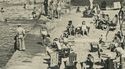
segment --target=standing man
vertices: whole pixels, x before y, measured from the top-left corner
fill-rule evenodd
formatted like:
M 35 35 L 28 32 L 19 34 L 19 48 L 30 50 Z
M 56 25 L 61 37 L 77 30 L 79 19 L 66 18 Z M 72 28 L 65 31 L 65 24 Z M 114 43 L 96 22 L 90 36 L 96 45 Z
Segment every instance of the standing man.
M 21 26 L 22 25 L 18 25 L 17 32 L 17 37 L 19 44 L 18 43 L 19 47 L 20 52 L 21 51 L 25 51 L 25 42 L 24 44 L 25 31 Z
M 48 0 L 44 0 L 44 6 L 45 16 L 49 15 L 48 14 Z

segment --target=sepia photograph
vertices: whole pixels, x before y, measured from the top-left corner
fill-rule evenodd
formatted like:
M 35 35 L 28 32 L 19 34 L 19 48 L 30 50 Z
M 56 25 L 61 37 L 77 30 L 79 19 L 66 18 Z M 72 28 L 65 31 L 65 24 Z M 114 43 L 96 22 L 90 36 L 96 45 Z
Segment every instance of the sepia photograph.
M 0 69 L 125 69 L 125 0 L 0 0 Z

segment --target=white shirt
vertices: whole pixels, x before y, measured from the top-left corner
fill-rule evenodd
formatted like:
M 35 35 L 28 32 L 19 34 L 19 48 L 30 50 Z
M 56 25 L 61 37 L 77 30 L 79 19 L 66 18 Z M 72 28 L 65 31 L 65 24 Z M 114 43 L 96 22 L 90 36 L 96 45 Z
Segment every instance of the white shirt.
M 25 30 L 21 27 L 18 27 L 17 30 L 17 34 L 20 35 L 24 35 L 25 34 Z

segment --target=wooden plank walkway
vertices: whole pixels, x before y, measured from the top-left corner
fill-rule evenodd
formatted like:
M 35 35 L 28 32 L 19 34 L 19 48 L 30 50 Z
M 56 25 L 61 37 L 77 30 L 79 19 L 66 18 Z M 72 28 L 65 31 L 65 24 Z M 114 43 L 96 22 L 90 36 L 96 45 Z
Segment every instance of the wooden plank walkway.
M 43 47 L 41 44 L 42 41 L 40 37 L 40 31 L 39 31 L 41 27 L 41 25 L 36 25 L 38 26 L 35 26 L 25 38 L 25 40 L 26 50 L 24 51 L 16 51 L 14 54 L 8 62 L 5 68 L 6 69 L 24 69 L 26 65 L 26 69 L 37 69 L 37 66 L 39 68 L 40 67 L 42 62 L 40 62 L 44 59 L 40 56 L 43 56 L 44 57 L 43 53 L 44 55 L 46 51 L 46 47 Z M 48 66 L 43 65 L 46 67 Z M 37 31 L 37 35 L 36 33 Z M 37 57 L 37 61 L 36 59 Z M 32 68 L 33 67 L 35 68 Z
M 45 53 L 45 46 L 44 48 L 41 44 L 42 40 L 41 40 L 40 36 L 37 36 L 30 34 L 29 33 L 25 39 L 26 51 L 26 53 L 30 53 L 30 54 L 34 55 L 38 53 Z

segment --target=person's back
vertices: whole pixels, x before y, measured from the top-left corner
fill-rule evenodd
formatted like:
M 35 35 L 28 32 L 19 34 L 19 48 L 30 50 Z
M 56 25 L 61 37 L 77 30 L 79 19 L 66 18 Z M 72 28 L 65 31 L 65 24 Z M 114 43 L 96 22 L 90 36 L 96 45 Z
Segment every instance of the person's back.
M 24 35 L 25 34 L 25 30 L 21 27 L 18 27 L 17 30 L 17 34 L 20 35 Z
M 68 66 L 73 66 L 74 65 L 74 61 L 75 63 L 77 59 L 77 54 L 71 51 L 71 53 L 69 55 L 69 59 L 67 63 Z

